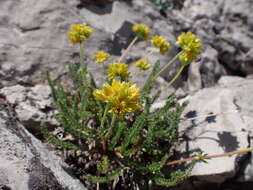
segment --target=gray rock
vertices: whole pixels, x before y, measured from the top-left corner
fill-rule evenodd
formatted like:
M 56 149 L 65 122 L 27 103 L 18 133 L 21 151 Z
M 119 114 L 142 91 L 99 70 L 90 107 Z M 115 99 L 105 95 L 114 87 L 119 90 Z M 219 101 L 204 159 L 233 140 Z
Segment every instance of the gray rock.
M 197 151 L 206 153 L 210 155 L 224 153 L 246 148 L 252 146 L 248 140 L 248 136 L 252 136 L 252 109 L 251 107 L 253 88 L 252 89 L 253 80 L 236 77 L 222 77 L 219 81 L 220 85 L 212 88 L 207 88 L 200 90 L 193 94 L 185 98 L 189 103 L 184 111 L 184 120 L 180 125 L 181 134 L 184 134 L 186 140 L 180 146 L 180 151 L 184 150 L 187 157 L 189 156 L 198 155 Z M 193 170 L 191 175 L 196 177 L 202 182 L 208 182 L 221 183 L 235 176 L 238 174 L 237 159 L 237 154 L 229 157 L 225 157 L 208 160 L 208 163 L 198 163 Z M 243 179 L 248 180 L 252 179 L 252 163 L 248 160 L 248 164 L 247 168 L 243 173 Z
M 8 189 L 23 190 L 43 190 L 47 189 L 62 190 L 82 190 L 87 189 L 78 181 L 80 180 L 74 178 L 63 169 L 64 165 L 60 158 L 47 150 L 42 143 L 27 131 L 24 126 L 17 122 L 12 115 L 13 113 L 1 103 L 0 108 L 0 153 L 0 187 Z
M 253 49 L 249 49 L 251 50 L 247 52 L 248 53 L 243 56 L 245 57 L 242 57 L 242 60 L 244 64 L 242 65 L 242 69 L 245 73 L 252 74 L 253 72 Z
M 6 97 L 6 100 L 11 104 L 17 104 L 22 102 L 26 100 L 27 89 L 24 86 L 18 85 L 10 87 L 5 87 L 1 89 L 0 90 L 0 94 Z
M 51 71 L 54 79 L 59 78 L 63 81 L 65 85 L 70 86 L 69 81 L 66 76 L 67 69 L 69 64 L 78 63 L 78 47 L 72 45 L 66 35 L 71 24 L 78 23 L 87 23 L 95 30 L 91 38 L 85 41 L 85 49 L 86 61 L 90 63 L 88 67 L 90 72 L 95 73 L 95 77 L 99 84 L 103 82 L 105 77 L 103 68 L 90 59 L 96 51 L 102 49 L 112 54 L 111 62 L 116 60 L 133 38 L 133 33 L 131 30 L 132 24 L 139 23 L 144 23 L 150 26 L 153 34 L 165 35 L 172 44 L 176 41 L 172 24 L 167 22 L 159 13 L 158 9 L 150 2 L 142 1 L 134 1 L 130 3 L 123 1 L 106 1 L 103 6 L 97 6 L 96 3 L 87 3 L 74 0 L 64 1 L 66 0 L 58 1 L 47 0 L 43 2 L 34 2 L 30 0 L 18 2 L 8 0 L 5 2 L 0 2 L 2 8 L 1 17 L 4 21 L 0 27 L 0 33 L 2 37 L 0 40 L 0 61 L 1 65 L 0 76 L 0 87 L 5 86 L 12 86 L 16 84 L 22 84 L 31 86 L 45 80 L 44 75 L 45 71 Z M 126 61 L 130 66 L 138 59 L 147 53 L 146 48 L 149 44 L 139 41 L 126 57 Z M 174 47 L 169 56 L 161 56 L 157 53 L 149 57 L 152 63 L 160 59 L 163 66 L 176 52 Z M 168 80 L 172 77 L 178 68 L 178 66 L 173 66 L 161 75 Z M 33 4 L 33 9 L 29 11 L 29 4 Z M 23 10 L 21 12 L 16 10 Z M 139 77 L 145 77 L 145 75 Z
M 78 48 L 72 46 L 66 36 L 69 26 L 74 23 L 88 23 L 94 28 L 95 32 L 90 39 L 85 42 L 85 52 L 87 56 L 87 62 L 92 62 L 89 65 L 89 70 L 94 73 L 100 84 L 105 78 L 103 73 L 103 69 L 88 58 L 98 50 L 103 49 L 113 54 L 111 61 L 116 59 L 134 36 L 130 30 L 133 23 L 144 23 L 151 26 L 153 34 L 165 35 L 169 41 L 173 44 L 180 32 L 190 30 L 196 33 L 202 39 L 209 53 L 209 44 L 217 54 L 213 54 L 213 59 L 212 63 L 208 60 L 201 61 L 200 73 L 201 75 L 202 87 L 214 85 L 220 76 L 229 73 L 240 75 L 252 74 L 251 53 L 252 45 L 250 24 L 252 19 L 250 15 L 252 11 L 251 1 L 247 0 L 240 0 L 234 1 L 224 0 L 220 1 L 216 0 L 205 1 L 195 0 L 186 0 L 182 10 L 170 9 L 166 12 L 168 18 L 162 17 L 159 13 L 158 8 L 150 2 L 140 0 L 136 0 L 131 2 L 121 1 L 105 1 L 102 6 L 97 6 L 97 3 L 86 3 L 75 0 L 67 0 L 57 1 L 48 0 L 41 2 L 39 1 L 35 3 L 31 0 L 19 2 L 9 0 L 0 2 L 1 9 L 0 22 L 0 32 L 1 36 L 0 43 L 0 61 L 1 65 L 0 74 L 0 86 L 11 86 L 17 84 L 27 84 L 31 85 L 39 83 L 44 80 L 44 71 L 49 70 L 53 72 L 53 78 L 61 77 L 65 84 L 69 83 L 66 77 L 66 73 L 68 65 L 78 62 Z M 130 52 L 126 59 L 130 66 L 137 59 L 145 54 L 146 45 L 139 41 L 134 49 Z M 157 55 L 152 55 L 152 61 L 160 59 L 163 65 L 178 51 L 174 46 L 168 56 L 161 57 Z M 161 74 L 168 82 L 178 69 L 178 63 Z M 186 77 L 182 77 L 175 86 L 181 86 L 185 84 Z M 200 80 L 197 83 L 195 89 L 200 88 Z M 225 72 L 223 65 L 230 72 Z M 28 5 L 33 4 L 32 11 Z M 188 81 L 193 81 L 190 77 Z M 133 54 L 134 58 L 130 58 Z
M 204 87 L 207 87 L 212 86 L 216 84 L 220 77 L 226 74 L 226 70 L 225 69 L 219 62 L 217 58 L 218 56 L 218 52 L 213 48 L 209 46 L 208 45 L 203 53 L 202 53 L 200 62 L 191 63 L 188 71 L 188 75 L 187 82 L 188 90 L 193 91 L 195 91 Z
M 247 75 L 252 73 L 252 68 L 250 52 L 253 47 L 251 22 L 252 20 L 252 13 L 253 9 L 251 0 L 212 0 L 208 1 L 194 0 L 185 0 L 184 7 L 181 12 L 183 22 L 191 24 L 188 30 L 195 31 L 202 40 L 205 46 L 209 44 L 219 53 L 213 58 L 218 60 L 218 65 L 224 65 L 228 73 L 241 76 Z M 183 24 L 180 28 L 184 28 Z
M 39 130 L 35 126 L 39 125 L 41 121 L 45 121 L 48 125 L 59 125 L 54 116 L 57 112 L 53 109 L 50 86 L 44 85 L 37 85 L 33 87 L 26 87 L 19 85 L 15 86 L 7 87 L 0 89 L 0 93 L 6 100 L 10 104 L 14 105 L 15 112 L 20 121 L 30 130 L 34 131 L 34 132 Z
M 251 156 L 249 161 L 247 163 L 244 171 L 244 175 L 243 175 L 241 180 L 244 181 L 248 181 L 246 182 L 251 181 L 252 183 L 253 179 L 253 156 L 252 156 Z M 253 154 L 253 150 L 251 153 L 251 155 Z
M 194 62 L 196 63 L 192 63 L 189 68 L 188 74 L 189 76 L 187 81 L 189 90 L 192 91 L 198 90 L 201 89 L 202 85 L 200 70 L 200 62 Z
M 222 1 L 213 0 L 211 1 L 191 0 L 188 1 L 186 0 L 184 4 L 184 8 L 187 12 L 187 15 L 193 20 L 201 19 L 202 18 L 217 19 L 217 16 L 218 18 L 220 13 L 219 10 L 219 6 L 221 5 Z
M 253 79 L 245 79 L 237 77 L 222 77 L 220 81 L 219 79 L 219 84 L 220 84 L 225 87 L 229 87 L 234 90 L 233 91 L 235 94 L 234 104 L 238 107 L 238 110 L 240 110 L 241 117 L 243 120 L 245 124 L 248 133 L 250 145 L 248 146 L 252 147 L 253 145 L 253 130 L 252 126 L 253 118 L 253 110 L 251 104 L 253 100 L 253 95 L 252 97 L 253 91 L 252 87 L 253 83 Z M 242 181 L 253 181 L 253 163 L 252 158 L 253 160 L 252 151 L 251 153 L 251 157 L 247 162 L 245 166 L 245 170 L 242 175 L 241 178 Z

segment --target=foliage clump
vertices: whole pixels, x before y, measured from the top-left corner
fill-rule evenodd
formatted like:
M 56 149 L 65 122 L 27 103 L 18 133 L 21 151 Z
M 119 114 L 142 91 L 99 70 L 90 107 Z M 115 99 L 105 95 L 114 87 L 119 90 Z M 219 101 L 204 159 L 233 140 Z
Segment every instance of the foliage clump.
M 151 95 L 151 90 L 153 86 L 154 82 L 161 72 L 179 58 L 184 53 L 193 51 L 183 49 L 168 63 L 161 69 L 159 60 L 153 66 L 147 62 L 136 64 L 143 72 L 151 67 L 152 69 L 142 88 L 130 82 L 130 73 L 128 70 L 128 65 L 122 61 L 126 52 L 122 55 L 118 61 L 113 61 L 108 67 L 107 81 L 100 89 L 97 85 L 92 74 L 87 72 L 87 63 L 84 62 L 83 41 L 88 39 L 92 33 L 92 29 L 86 25 L 73 25 L 68 35 L 73 44 L 80 44 L 80 68 L 76 65 L 69 65 L 69 74 L 74 86 L 74 90 L 70 91 L 65 90 L 61 84 L 56 81 L 52 81 L 48 73 L 48 81 L 51 88 L 55 105 L 59 112 L 57 116 L 58 120 L 64 128 L 66 134 L 72 136 L 71 140 L 63 141 L 52 135 L 44 125 L 42 126 L 43 134 L 48 141 L 60 148 L 70 150 L 88 152 L 87 158 L 95 154 L 98 155 L 91 162 L 91 166 L 87 168 L 83 168 L 84 174 L 80 177 L 96 184 L 103 183 L 109 183 L 113 180 L 115 185 L 119 179 L 122 184 L 125 175 L 132 175 L 132 183 L 138 184 L 143 183 L 148 186 L 152 183 L 163 186 L 173 186 L 187 177 L 191 167 L 184 171 L 178 170 L 166 165 L 173 155 L 172 148 L 177 141 L 178 137 L 178 125 L 180 116 L 185 106 L 177 104 L 175 96 L 170 96 L 164 106 L 154 112 L 150 109 L 159 96 L 159 92 L 155 95 Z M 150 30 L 146 25 L 136 25 L 132 28 L 137 35 L 127 50 L 139 39 L 149 40 Z M 156 45 L 160 49 L 160 53 L 163 55 L 169 51 L 169 43 L 162 37 L 155 37 Z M 100 51 L 95 57 L 96 62 L 106 64 L 104 63 L 111 55 Z M 169 84 L 176 80 L 181 72 L 189 62 L 182 62 L 181 68 Z M 143 59 L 153 54 L 149 52 Z

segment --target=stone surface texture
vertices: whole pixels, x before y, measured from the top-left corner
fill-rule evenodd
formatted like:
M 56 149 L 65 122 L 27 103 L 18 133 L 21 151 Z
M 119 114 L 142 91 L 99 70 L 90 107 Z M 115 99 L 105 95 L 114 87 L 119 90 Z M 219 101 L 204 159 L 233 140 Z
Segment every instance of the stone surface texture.
M 53 115 L 56 115 L 56 111 L 52 109 L 53 105 L 51 95 L 51 91 L 49 85 L 39 85 L 39 84 L 32 87 L 26 87 L 19 85 L 17 85 L 0 89 L 0 93 L 6 100 L 9 104 L 13 105 L 16 115 L 20 122 L 26 126 L 29 129 L 35 132 L 40 130 L 34 126 L 39 126 L 41 121 L 45 121 L 48 125 L 55 126 L 59 123 L 54 119 Z
M 0 118 L 0 189 L 25 190 L 43 190 L 43 184 L 48 184 L 47 189 L 58 190 L 85 189 L 82 185 L 63 170 L 61 160 L 46 149 L 33 135 L 37 135 L 39 124 L 42 120 L 53 127 L 59 125 L 53 117 L 56 112 L 53 108 L 50 89 L 45 83 L 45 72 L 50 71 L 53 79 L 60 79 L 66 87 L 71 85 L 67 76 L 68 65 L 73 64 L 79 64 L 79 48 L 71 44 L 66 34 L 71 24 L 78 23 L 88 23 L 95 31 L 91 38 L 85 41 L 85 60 L 89 63 L 88 68 L 94 75 L 98 83 L 102 84 L 105 78 L 104 67 L 93 62 L 92 55 L 99 50 L 104 50 L 113 55 L 109 61 L 116 61 L 134 37 L 131 28 L 134 23 L 143 23 L 150 26 L 153 34 L 164 35 L 172 45 L 169 55 L 163 56 L 156 52 L 148 58 L 152 64 L 159 59 L 164 66 L 180 49 L 174 45 L 178 36 L 182 32 L 191 31 L 201 38 L 203 45 L 203 52 L 199 61 L 190 65 L 172 87 L 167 89 L 166 85 L 180 67 L 178 61 L 160 75 L 155 84 L 155 88 L 162 91 L 160 100 L 152 109 L 160 108 L 167 96 L 174 92 L 179 97 L 185 97 L 182 101 L 188 100 L 189 104 L 185 110 L 180 129 L 183 141 L 179 147 L 185 157 L 195 155 L 200 151 L 210 154 L 222 153 L 253 146 L 253 105 L 253 0 L 192 0 L 170 1 L 171 5 L 168 9 L 159 12 L 159 7 L 146 0 L 101 0 L 97 1 L 83 0 L 45 0 L 41 1 L 27 0 L 1 0 L 0 6 L 0 99 Z M 193 170 L 192 177 L 180 190 L 218 189 L 223 190 L 253 189 L 253 153 L 209 160 L 208 164 L 200 163 Z M 131 80 L 142 86 L 149 72 L 143 72 L 139 74 L 133 63 L 152 49 L 150 44 L 139 40 L 123 60 L 127 62 L 133 76 Z M 6 104 L 14 110 L 11 112 Z M 15 116 L 19 121 L 14 120 Z
M 183 120 L 180 126 L 181 135 L 184 135 L 184 140 L 180 146 L 180 150 L 184 152 L 184 156 L 188 157 L 191 156 L 196 155 L 196 152 L 203 152 L 210 155 L 215 154 L 220 154 L 250 147 L 252 147 L 252 121 L 253 111 L 250 103 L 253 99 L 252 93 L 253 87 L 253 80 L 236 77 L 223 77 L 219 80 L 219 84 L 215 87 L 207 88 L 200 90 L 188 96 L 180 101 L 187 101 L 189 102 L 183 114 L 184 116 Z M 243 172 L 240 169 L 244 166 L 238 164 L 239 155 L 234 155 L 232 156 L 207 160 L 209 164 L 203 163 L 198 163 L 194 169 L 191 175 L 196 176 L 200 180 L 211 182 L 221 183 L 235 176 L 240 180 L 253 181 L 252 168 L 252 157 L 243 163 L 246 168 Z M 241 176 L 237 176 L 239 169 L 241 174 Z
M 1 101 L 0 108 L 0 153 L 0 186 L 2 189 L 25 190 L 45 190 L 49 189 L 56 190 L 85 190 L 84 186 L 79 181 L 67 173 L 63 168 L 64 165 L 60 158 L 47 150 L 42 143 L 26 130 L 25 127 L 14 119 L 13 112 L 5 105 Z
M 204 46 L 204 53 L 199 66 L 186 72 L 176 86 L 180 85 L 187 89 L 194 90 L 199 88 L 216 84 L 221 75 L 234 74 L 241 76 L 252 74 L 252 49 L 253 45 L 252 34 L 252 0 L 212 0 L 208 1 L 192 0 L 185 0 L 182 9 L 170 8 L 165 11 L 162 17 L 157 6 L 145 0 L 119 1 L 105 1 L 99 6 L 95 3 L 87 3 L 77 0 L 63 0 L 57 1 L 49 0 L 41 1 L 25 0 L 15 1 L 7 0 L 0 2 L 1 11 L 0 18 L 0 65 L 0 86 L 8 86 L 18 84 L 33 85 L 45 80 L 44 74 L 47 70 L 52 71 L 54 78 L 60 78 L 67 83 L 66 72 L 69 64 L 78 63 L 78 47 L 71 45 L 65 34 L 72 23 L 86 23 L 92 26 L 95 31 L 91 39 L 85 42 L 85 51 L 89 65 L 89 70 L 96 73 L 97 80 L 101 82 L 104 77 L 101 67 L 88 58 L 98 50 L 103 49 L 113 54 L 111 61 L 118 57 L 127 46 L 133 37 L 131 26 L 136 23 L 144 23 L 150 26 L 153 34 L 163 35 L 172 43 L 172 49 L 168 56 L 153 55 L 150 59 L 151 63 L 159 59 L 164 64 L 179 50 L 173 45 L 181 31 L 193 31 L 202 39 Z M 139 41 L 126 58 L 127 63 L 131 66 L 133 62 L 145 54 L 148 45 Z M 162 77 L 168 80 L 172 77 L 179 67 L 178 63 L 162 73 Z M 192 78 L 196 78 L 199 74 L 197 83 L 191 84 Z M 145 78 L 145 74 L 139 78 Z M 184 83 L 189 78 L 188 82 Z

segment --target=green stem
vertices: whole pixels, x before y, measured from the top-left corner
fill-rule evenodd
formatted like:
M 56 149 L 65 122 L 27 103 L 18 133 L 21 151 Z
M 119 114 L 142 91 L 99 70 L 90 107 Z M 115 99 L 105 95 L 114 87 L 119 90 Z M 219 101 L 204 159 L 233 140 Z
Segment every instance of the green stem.
M 156 80 L 157 77 L 171 65 L 174 63 L 183 52 L 182 50 L 181 52 L 180 52 L 171 59 L 158 73 L 154 76 L 153 80 Z
M 106 117 L 109 107 L 109 104 L 107 104 L 104 111 L 103 116 L 101 120 L 100 130 L 102 130 L 104 128 L 104 124 Z
M 102 116 L 99 132 L 99 135 L 102 141 L 102 143 L 101 141 L 103 151 L 106 151 L 106 136 L 103 136 L 105 131 L 104 125 L 107 113 L 109 108 L 109 104 L 107 104 L 103 114 L 103 118 Z
M 169 88 L 178 78 L 184 69 L 185 67 L 185 65 L 182 65 L 177 73 L 174 77 L 169 83 L 170 84 L 166 85 L 166 88 Z
M 131 48 L 138 39 L 137 35 L 132 41 L 127 48 L 122 54 L 118 61 L 119 62 L 121 62 Z
M 113 113 L 113 117 L 111 123 L 111 128 L 114 128 L 115 123 L 117 116 L 115 113 Z
M 84 64 L 84 54 L 83 43 L 81 42 L 79 43 L 80 53 L 79 52 L 80 60 L 80 64 L 82 68 L 85 68 L 86 66 L 86 64 Z
M 113 130 L 116 120 L 117 116 L 114 112 L 113 115 L 111 122 L 111 125 L 105 137 L 107 139 L 109 139 L 111 137 Z
M 87 64 L 84 63 L 84 54 L 83 43 L 81 42 L 79 43 L 80 53 L 79 52 L 80 60 L 80 68 L 81 68 L 80 70 L 82 79 L 86 85 L 87 83 L 86 75 L 87 71 Z

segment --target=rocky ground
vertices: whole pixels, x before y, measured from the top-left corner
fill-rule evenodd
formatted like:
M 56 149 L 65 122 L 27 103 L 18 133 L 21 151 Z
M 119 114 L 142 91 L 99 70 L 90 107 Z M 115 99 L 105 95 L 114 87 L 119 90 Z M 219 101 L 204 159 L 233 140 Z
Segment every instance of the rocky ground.
M 170 93 L 174 92 L 179 96 L 190 102 L 185 110 L 181 124 L 182 142 L 179 148 L 185 156 L 191 156 L 194 151 L 203 151 L 209 154 L 222 153 L 252 146 L 253 132 L 253 110 L 251 104 L 253 100 L 253 5 L 252 0 L 185 0 L 179 5 L 176 1 L 172 1 L 168 9 L 160 11 L 158 6 L 146 0 L 111 1 L 107 0 L 100 1 L 72 0 L 45 0 L 41 1 L 25 0 L 1 0 L 0 5 L 0 116 L 0 189 L 24 190 L 65 189 L 85 189 L 81 183 L 67 172 L 59 158 L 49 151 L 43 145 L 34 135 L 38 137 L 38 129 L 40 121 L 44 120 L 51 126 L 57 126 L 57 122 L 52 118 L 55 113 L 50 95 L 50 90 L 45 81 L 45 71 L 51 71 L 54 78 L 58 78 L 68 85 L 66 74 L 68 65 L 78 62 L 78 48 L 72 46 L 66 36 L 69 26 L 74 23 L 86 23 L 92 26 L 95 32 L 92 38 L 85 42 L 85 52 L 88 58 L 100 49 L 110 52 L 114 58 L 119 56 L 122 51 L 132 39 L 131 26 L 136 23 L 144 23 L 150 26 L 153 34 L 164 35 L 173 44 L 180 33 L 189 30 L 197 34 L 202 40 L 204 47 L 204 51 L 199 62 L 191 64 L 172 88 L 166 89 L 166 83 L 171 78 L 178 68 L 178 63 L 163 73 L 157 82 L 157 86 L 162 90 L 161 99 L 155 106 L 159 107 Z M 250 153 L 245 155 L 210 160 L 208 164 L 200 164 L 195 167 L 192 173 L 192 177 L 181 186 L 175 189 L 189 190 L 198 189 L 247 190 L 252 189 L 253 179 L 253 158 Z M 147 49 L 146 45 L 139 41 L 126 58 L 131 71 L 135 72 L 132 63 L 143 55 Z M 97 81 L 102 82 L 104 78 L 103 69 L 86 58 L 90 61 L 89 70 L 95 74 Z M 160 57 L 158 53 L 150 58 L 151 62 L 160 59 L 163 64 L 167 62 L 178 49 L 173 45 L 170 56 Z M 143 73 L 138 79 L 140 85 L 147 74 Z M 47 181 L 48 187 L 41 187 Z

